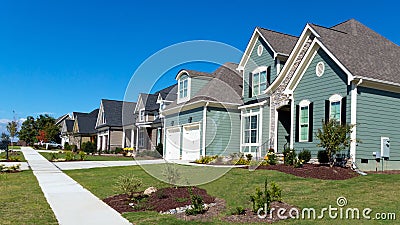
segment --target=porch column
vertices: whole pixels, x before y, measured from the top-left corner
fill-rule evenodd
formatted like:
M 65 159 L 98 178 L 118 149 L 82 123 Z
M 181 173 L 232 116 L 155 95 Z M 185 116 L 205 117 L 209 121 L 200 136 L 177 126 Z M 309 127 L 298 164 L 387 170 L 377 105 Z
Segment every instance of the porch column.
M 122 146 L 121 144 L 122 148 L 125 148 L 126 138 L 125 129 L 123 129 Z
M 131 130 L 131 140 L 130 147 L 133 148 L 135 143 L 134 140 L 135 140 L 134 129 L 133 127 Z
M 138 151 L 139 147 L 138 145 L 139 139 L 139 128 L 140 130 L 139 126 L 136 130 L 137 130 L 136 137 L 136 146 L 135 150 Z

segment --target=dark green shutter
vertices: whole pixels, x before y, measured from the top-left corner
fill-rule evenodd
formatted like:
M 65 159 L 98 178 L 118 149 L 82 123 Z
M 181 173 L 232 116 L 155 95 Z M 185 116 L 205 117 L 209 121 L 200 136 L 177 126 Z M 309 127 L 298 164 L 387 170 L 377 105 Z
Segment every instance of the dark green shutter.
M 328 122 L 330 118 L 329 119 L 330 114 L 329 109 L 330 111 L 330 102 L 329 100 L 325 100 L 325 121 L 323 122 L 327 123 Z
M 253 96 L 252 93 L 253 92 L 252 87 L 252 82 L 253 78 L 252 73 L 249 73 L 249 84 L 248 85 L 249 89 L 248 87 L 249 92 L 248 93 L 248 97 L 251 98 Z
M 341 123 L 342 125 L 346 124 L 346 97 L 343 97 L 341 103 Z
M 310 103 L 309 106 L 309 122 L 308 126 L 309 130 L 308 135 L 308 141 L 311 142 L 313 141 L 313 103 Z
M 300 109 L 299 105 L 296 105 L 296 117 L 295 132 L 295 142 L 299 142 L 299 121 L 300 123 L 299 118 Z
M 270 65 L 267 69 L 267 85 L 269 86 L 271 83 L 271 69 Z

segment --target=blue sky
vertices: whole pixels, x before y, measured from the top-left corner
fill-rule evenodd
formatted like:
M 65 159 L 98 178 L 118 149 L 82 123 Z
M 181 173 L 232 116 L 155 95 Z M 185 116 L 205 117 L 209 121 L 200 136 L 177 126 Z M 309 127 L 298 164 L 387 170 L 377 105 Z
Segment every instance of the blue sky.
M 395 43 L 400 44 L 398 3 L 385 1 L 372 4 L 362 1 L 357 2 L 347 1 L 331 1 L 329 4 L 297 1 L 290 2 L 264 1 L 197 1 L 139 1 L 84 1 L 66 0 L 52 1 L 6 0 L 0 2 L 0 133 L 4 128 L 4 123 L 13 118 L 13 110 L 15 110 L 17 119 L 31 115 L 36 116 L 41 113 L 49 113 L 55 117 L 74 111 L 90 111 L 98 106 L 102 98 L 122 100 L 131 77 L 140 64 L 157 51 L 173 44 L 193 40 L 210 40 L 222 42 L 244 50 L 255 26 L 259 26 L 299 36 L 307 21 L 329 27 L 353 17 Z M 172 84 L 174 75 L 181 67 L 175 67 L 157 86 Z M 216 66 L 199 64 L 181 66 L 194 69 L 212 71 Z M 141 82 L 133 84 L 140 86 Z

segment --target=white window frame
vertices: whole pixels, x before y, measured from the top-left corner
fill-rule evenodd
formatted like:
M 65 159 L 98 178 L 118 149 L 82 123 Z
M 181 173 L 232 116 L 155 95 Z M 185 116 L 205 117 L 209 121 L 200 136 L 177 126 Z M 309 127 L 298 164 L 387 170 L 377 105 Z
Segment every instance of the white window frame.
M 268 75 L 267 73 L 268 67 L 264 66 L 260 67 L 259 67 L 252 71 L 251 75 L 252 77 L 252 85 L 251 83 L 252 91 L 253 91 L 252 96 L 257 96 L 263 94 L 264 92 L 268 87 Z M 254 92 L 255 88 L 254 87 L 255 85 L 255 81 L 254 77 L 257 73 L 258 75 L 258 93 L 256 93 Z M 265 81 L 266 82 L 261 83 L 261 73 L 264 72 L 265 72 Z M 261 90 L 261 84 L 265 84 L 266 87 L 265 90 Z
M 299 117 L 298 121 L 299 121 L 298 127 L 299 131 L 299 142 L 307 142 L 309 141 L 309 137 L 310 133 L 309 134 L 310 118 L 310 104 L 311 102 L 307 100 L 302 100 L 299 104 Z M 308 115 L 307 119 L 307 123 L 302 123 L 301 120 L 302 112 L 302 108 L 304 108 L 307 107 L 307 115 Z M 306 139 L 302 139 L 302 125 L 307 125 L 307 137 Z
M 105 124 L 106 122 L 105 118 L 105 114 L 103 110 L 102 113 L 102 122 L 101 120 L 102 124 Z
M 185 101 L 188 101 L 190 97 L 191 85 L 191 79 L 189 75 L 185 73 L 186 74 L 182 74 L 178 80 L 178 88 L 177 92 L 178 100 L 178 104 Z M 185 79 L 187 81 L 186 94 L 186 96 L 181 96 L 181 87 L 184 83 Z M 186 89 L 182 89 L 183 92 Z
M 243 153 L 252 154 L 256 154 L 256 152 L 252 152 L 251 149 L 253 147 L 259 147 L 260 143 L 259 134 L 260 136 L 260 128 L 261 130 L 260 123 L 260 117 L 261 117 L 259 108 L 254 109 L 254 110 L 258 109 L 254 113 L 252 108 L 251 110 L 250 108 L 249 112 L 243 113 L 242 116 L 242 129 L 243 129 L 241 134 L 242 136 L 242 140 L 241 147 L 240 151 Z M 246 143 L 245 136 L 245 132 L 246 130 L 245 125 L 245 121 L 247 117 L 251 117 L 252 116 L 256 116 L 257 118 L 256 138 L 256 142 L 255 143 L 251 143 L 251 128 L 250 130 L 249 143 Z M 246 148 L 248 148 L 248 151 L 244 152 L 245 147 Z M 251 125 L 251 120 L 250 122 L 250 127 Z
M 140 122 L 144 122 L 146 117 L 145 114 L 145 110 L 144 109 L 140 109 L 139 112 L 139 120 Z
M 339 119 L 338 117 L 337 122 L 340 122 L 342 118 L 342 111 L 341 113 L 342 105 L 342 101 L 343 97 L 342 96 L 338 94 L 336 94 L 332 95 L 329 99 L 329 120 L 333 119 L 332 116 L 332 110 L 331 112 L 332 103 L 336 103 L 339 102 Z
M 140 147 L 144 147 L 144 138 L 145 140 L 144 135 L 144 129 L 142 128 L 139 129 L 138 140 L 138 146 Z
M 317 63 L 315 70 L 316 75 L 319 77 L 320 77 L 324 74 L 325 70 L 325 65 L 323 61 L 321 61 Z M 319 67 L 321 67 L 321 71 L 319 73 Z

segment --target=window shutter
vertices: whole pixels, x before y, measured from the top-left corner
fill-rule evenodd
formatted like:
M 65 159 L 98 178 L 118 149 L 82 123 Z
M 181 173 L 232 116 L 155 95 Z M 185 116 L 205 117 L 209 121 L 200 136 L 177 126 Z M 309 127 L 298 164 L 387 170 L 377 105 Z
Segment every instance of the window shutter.
M 252 92 L 253 92 L 252 88 L 252 84 L 253 78 L 252 73 L 249 73 L 249 80 L 248 78 L 249 82 L 248 88 L 249 86 L 248 90 L 249 92 L 248 93 L 248 97 L 251 98 L 252 96 Z
M 309 130 L 308 135 L 308 141 L 311 142 L 313 141 L 313 103 L 310 103 L 309 106 L 309 122 L 308 126 Z
M 267 69 L 267 81 L 268 87 L 271 83 L 271 69 L 270 65 Z
M 342 125 L 346 124 L 346 97 L 343 97 L 341 101 L 341 123 Z
M 330 114 L 329 109 L 330 111 L 330 102 L 329 100 L 325 100 L 325 121 L 323 122 L 327 123 L 328 122 L 330 118 L 329 119 Z
M 299 119 L 300 107 L 299 105 L 296 105 L 296 117 L 295 132 L 295 142 L 299 142 L 299 121 L 300 123 Z

